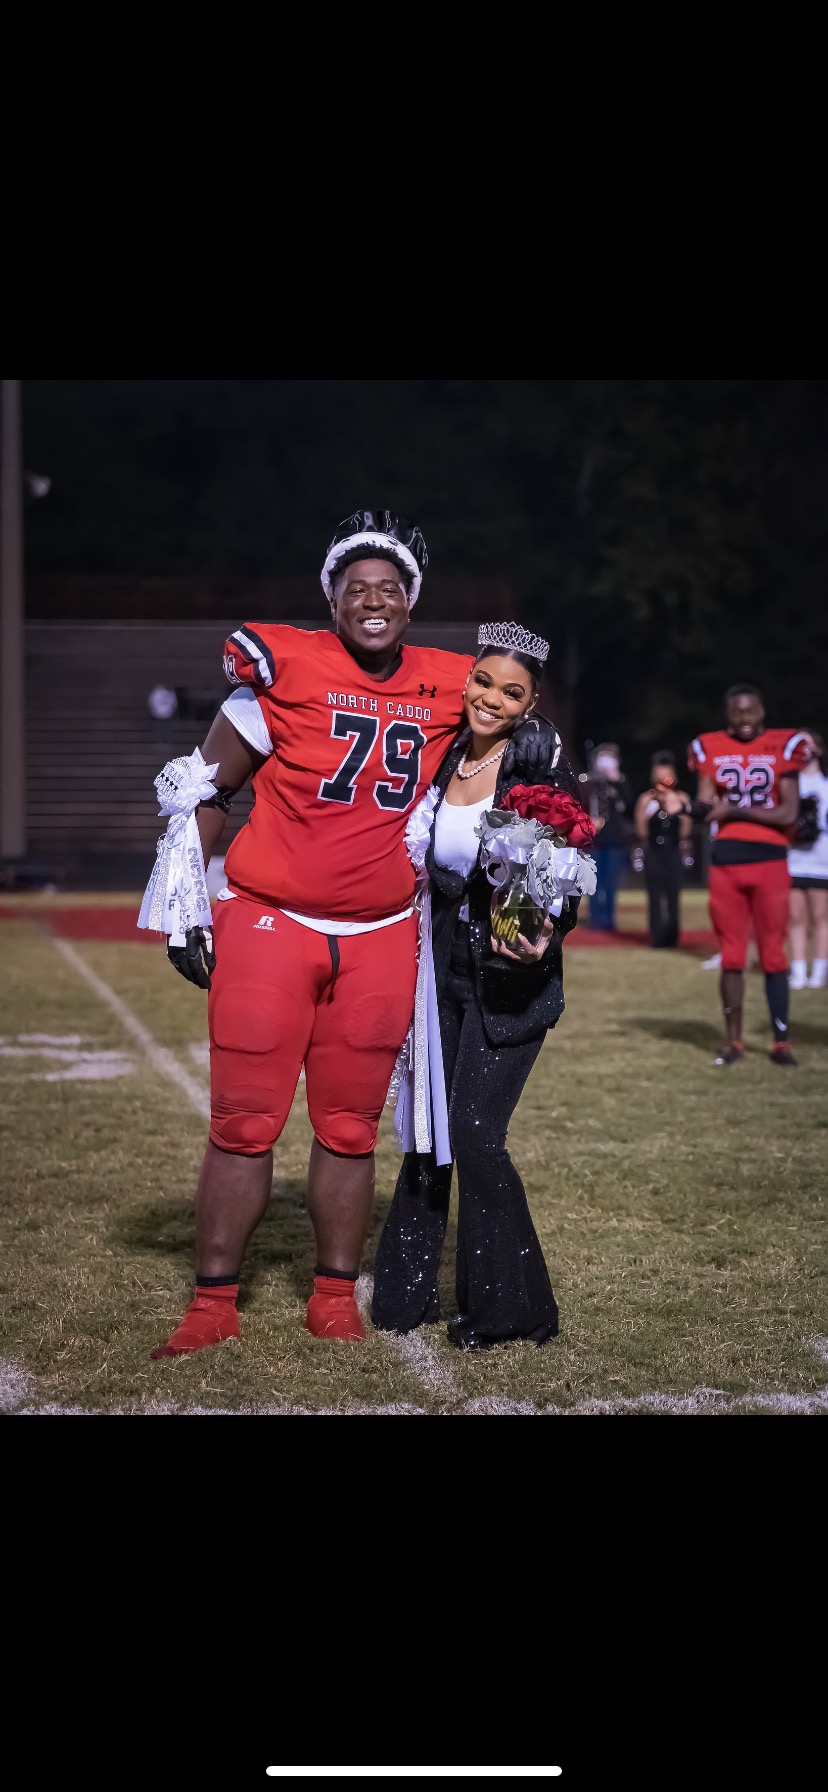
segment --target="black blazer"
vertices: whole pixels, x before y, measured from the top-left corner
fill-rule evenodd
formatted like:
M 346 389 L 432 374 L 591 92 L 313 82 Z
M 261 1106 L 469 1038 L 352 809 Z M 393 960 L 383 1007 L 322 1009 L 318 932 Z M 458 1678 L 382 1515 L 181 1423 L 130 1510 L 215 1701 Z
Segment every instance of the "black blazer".
M 554 933 L 541 960 L 524 966 L 492 952 L 490 918 L 493 889 L 479 863 L 467 879 L 434 863 L 435 817 L 457 765 L 461 761 L 470 736 L 466 729 L 448 751 L 434 781 L 440 793 L 424 861 L 431 881 L 432 916 L 432 938 L 437 994 L 441 995 L 448 975 L 451 944 L 462 903 L 468 898 L 470 945 L 475 971 L 476 990 L 486 1035 L 492 1045 L 524 1043 L 541 1036 L 556 1023 L 564 1009 L 562 953 L 562 939 L 576 924 L 580 897 L 566 899 L 560 918 L 555 918 Z M 520 778 L 504 777 L 501 770 L 491 802 L 493 809 Z

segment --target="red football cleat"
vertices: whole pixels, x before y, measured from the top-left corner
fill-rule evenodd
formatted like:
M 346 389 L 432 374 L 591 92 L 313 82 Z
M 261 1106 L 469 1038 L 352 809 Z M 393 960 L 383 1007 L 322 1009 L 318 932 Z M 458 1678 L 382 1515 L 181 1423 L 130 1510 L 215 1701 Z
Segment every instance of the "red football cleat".
M 798 1062 L 787 1042 L 781 1042 L 774 1045 L 769 1054 L 771 1062 L 781 1066 L 797 1067 Z
M 355 1281 L 323 1276 L 314 1276 L 314 1292 L 308 1303 L 305 1323 L 308 1330 L 316 1337 L 334 1339 L 364 1339 L 366 1334 L 354 1296 Z
M 212 1291 L 199 1291 L 188 1308 L 180 1325 L 167 1341 L 150 1352 L 151 1358 L 157 1359 L 189 1353 L 240 1336 L 240 1324 L 235 1302 L 236 1289 L 232 1295 L 215 1296 Z

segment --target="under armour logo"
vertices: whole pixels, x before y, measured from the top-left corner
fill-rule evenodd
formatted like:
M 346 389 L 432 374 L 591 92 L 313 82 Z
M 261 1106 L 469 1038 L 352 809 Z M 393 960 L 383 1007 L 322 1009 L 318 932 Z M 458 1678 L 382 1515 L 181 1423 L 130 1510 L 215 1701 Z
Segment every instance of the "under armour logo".
M 274 926 L 274 920 L 272 916 L 266 914 L 261 916 L 260 920 L 255 925 L 255 929 L 269 930 L 273 930 Z
M 433 686 L 427 694 L 424 683 L 421 683 L 418 694 L 421 696 L 428 694 L 432 698 L 436 697 L 437 687 Z

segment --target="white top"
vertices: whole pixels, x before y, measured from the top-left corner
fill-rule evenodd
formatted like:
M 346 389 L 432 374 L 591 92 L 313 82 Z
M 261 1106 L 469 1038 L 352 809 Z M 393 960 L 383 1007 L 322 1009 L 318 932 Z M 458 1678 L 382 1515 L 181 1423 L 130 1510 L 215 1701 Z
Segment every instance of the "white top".
M 812 877 L 828 880 L 828 777 L 818 769 L 801 771 L 799 775 L 799 797 L 815 796 L 817 800 L 817 810 L 820 833 L 810 848 L 790 846 L 788 850 L 788 867 L 791 877 Z
M 476 863 L 481 841 L 474 831 L 484 811 L 494 805 L 494 792 L 474 804 L 461 806 L 452 804 L 445 798 L 437 811 L 434 836 L 434 850 L 436 862 L 442 867 L 468 877 Z M 467 900 L 460 909 L 458 918 L 463 921 L 470 920 Z
M 227 716 L 235 730 L 260 754 L 268 757 L 274 749 L 255 692 L 245 687 L 233 691 L 221 706 L 221 711 Z M 393 916 L 369 923 L 361 923 L 334 918 L 324 919 L 302 915 L 293 911 L 280 910 L 291 919 L 315 931 L 346 937 L 378 930 L 407 918 L 413 913 L 413 905 Z M 231 900 L 237 893 L 226 886 L 217 893 L 222 900 Z
M 440 866 L 467 877 L 475 865 L 481 841 L 474 831 L 484 811 L 494 805 L 494 793 L 470 805 L 453 805 L 445 798 L 437 812 L 434 839 L 435 860 Z

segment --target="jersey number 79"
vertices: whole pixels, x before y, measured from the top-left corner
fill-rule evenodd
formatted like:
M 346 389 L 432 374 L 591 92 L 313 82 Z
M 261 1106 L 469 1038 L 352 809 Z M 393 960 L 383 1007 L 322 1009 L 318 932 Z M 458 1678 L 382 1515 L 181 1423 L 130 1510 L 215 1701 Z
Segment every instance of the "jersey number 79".
M 423 747 L 427 744 L 426 737 L 416 724 L 395 721 L 385 729 L 383 740 L 383 762 L 388 775 L 388 780 L 379 780 L 374 784 L 373 798 L 381 808 L 401 811 L 408 807 L 415 795 L 420 778 L 420 758 Z M 332 778 L 321 780 L 318 795 L 323 800 L 348 804 L 353 803 L 357 778 L 372 750 L 379 731 L 379 718 L 337 710 L 333 714 L 331 732 L 333 738 L 352 739 L 353 743 Z M 404 779 L 401 788 L 395 789 L 390 779 Z

